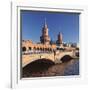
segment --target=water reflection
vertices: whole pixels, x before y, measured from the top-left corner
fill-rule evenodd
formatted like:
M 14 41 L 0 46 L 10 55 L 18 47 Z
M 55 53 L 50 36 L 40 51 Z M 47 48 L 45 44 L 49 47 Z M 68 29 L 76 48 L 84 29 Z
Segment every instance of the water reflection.
M 79 75 L 79 60 L 77 59 L 75 61 L 74 59 L 70 60 L 70 61 L 58 64 L 55 64 L 54 66 L 54 64 L 50 66 L 46 66 L 49 67 L 45 69 L 45 65 L 41 65 L 43 66 L 38 68 L 38 65 L 37 67 L 35 66 L 31 68 L 32 67 L 28 66 L 30 68 L 24 68 L 23 71 L 23 77 L 39 77 L 52 76 L 61 76 L 74 75 Z M 33 70 L 34 67 L 35 70 Z M 40 67 L 40 62 L 39 65 Z
M 64 72 L 64 75 L 79 75 L 79 60 L 72 60 L 66 64 L 68 65 L 67 66 Z

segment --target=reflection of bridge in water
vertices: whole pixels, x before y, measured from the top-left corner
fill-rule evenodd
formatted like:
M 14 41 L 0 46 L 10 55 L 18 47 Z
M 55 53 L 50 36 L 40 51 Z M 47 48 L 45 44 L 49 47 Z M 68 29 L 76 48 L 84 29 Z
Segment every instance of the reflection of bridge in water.
M 41 59 L 41 60 L 46 59 L 46 60 L 50 60 L 50 61 L 55 63 L 60 62 L 60 61 L 63 57 L 67 55 L 71 57 L 74 57 L 75 55 L 75 51 L 59 51 L 55 53 L 54 52 L 48 53 L 40 53 L 36 54 L 38 53 L 28 54 L 30 53 L 26 54 L 23 54 L 22 57 L 22 67 L 24 67 L 30 63 Z

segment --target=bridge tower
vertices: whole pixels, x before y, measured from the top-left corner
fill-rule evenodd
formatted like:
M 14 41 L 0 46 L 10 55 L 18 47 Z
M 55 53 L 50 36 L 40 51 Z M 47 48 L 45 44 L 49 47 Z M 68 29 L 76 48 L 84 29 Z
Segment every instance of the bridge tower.
M 42 36 L 40 38 L 41 43 L 44 44 L 50 44 L 50 38 L 48 34 L 48 27 L 46 22 L 46 18 L 44 24 L 44 25 L 42 29 Z
M 63 37 L 61 32 L 59 32 L 56 43 L 59 45 L 62 45 L 63 43 Z

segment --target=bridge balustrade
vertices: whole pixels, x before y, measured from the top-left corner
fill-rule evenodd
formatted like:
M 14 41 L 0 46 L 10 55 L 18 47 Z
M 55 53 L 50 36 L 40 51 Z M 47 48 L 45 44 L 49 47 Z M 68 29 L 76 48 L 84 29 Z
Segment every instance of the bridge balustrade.
M 22 52 L 22 55 L 35 54 L 48 53 L 53 53 L 53 51 L 25 51 L 27 52 Z

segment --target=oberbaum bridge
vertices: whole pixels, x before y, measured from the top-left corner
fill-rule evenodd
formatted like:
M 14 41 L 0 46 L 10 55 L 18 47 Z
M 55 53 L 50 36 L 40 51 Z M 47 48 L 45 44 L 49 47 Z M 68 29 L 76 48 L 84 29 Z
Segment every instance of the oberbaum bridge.
M 79 47 L 70 45 L 67 45 L 63 43 L 63 38 L 61 33 L 59 31 L 59 34 L 58 34 L 56 43 L 51 42 L 48 32 L 48 27 L 46 22 L 46 20 L 42 29 L 42 35 L 40 37 L 40 41 L 42 42 L 38 43 L 34 43 L 30 40 L 22 40 L 22 67 L 24 67 L 29 64 L 38 60 L 44 61 L 45 63 L 45 60 L 49 62 L 57 63 L 61 63 L 62 58 L 66 56 L 67 55 L 73 58 L 76 57 L 77 52 L 79 55 Z

